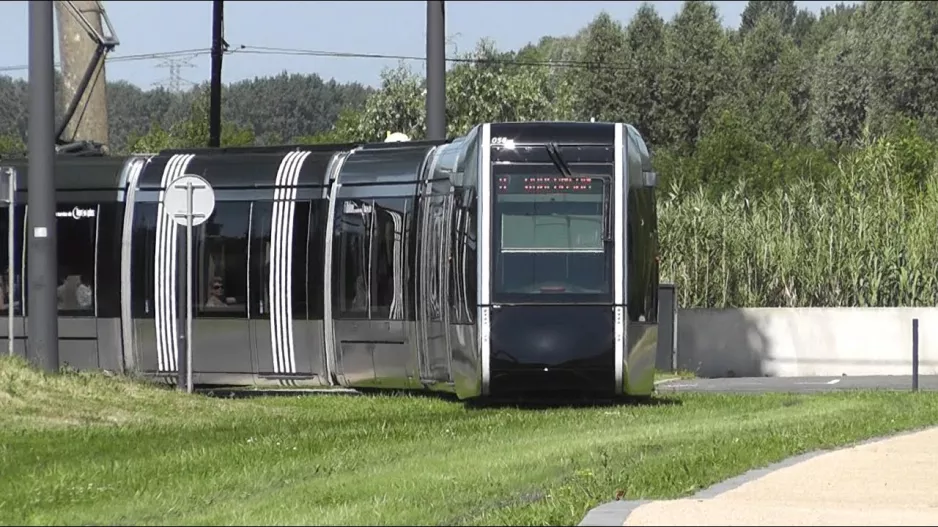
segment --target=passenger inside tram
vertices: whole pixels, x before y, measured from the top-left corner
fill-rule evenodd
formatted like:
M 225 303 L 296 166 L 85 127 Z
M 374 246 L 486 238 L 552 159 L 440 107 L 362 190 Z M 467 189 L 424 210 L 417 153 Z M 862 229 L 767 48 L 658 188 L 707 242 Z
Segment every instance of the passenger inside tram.
M 79 274 L 68 274 L 57 289 L 58 309 L 63 310 L 83 310 L 92 308 L 92 291 L 89 285 L 87 285 L 88 280 Z
M 221 277 L 215 276 L 211 282 L 205 307 L 226 307 L 237 300 L 234 298 L 224 296 L 225 292 Z
M 0 310 L 4 310 L 7 309 L 9 297 L 8 278 L 9 269 L 5 269 L 2 276 L 0 276 Z M 18 310 L 20 302 L 19 299 L 20 292 L 19 287 L 19 276 L 14 276 L 13 289 L 14 298 L 13 305 L 15 310 Z

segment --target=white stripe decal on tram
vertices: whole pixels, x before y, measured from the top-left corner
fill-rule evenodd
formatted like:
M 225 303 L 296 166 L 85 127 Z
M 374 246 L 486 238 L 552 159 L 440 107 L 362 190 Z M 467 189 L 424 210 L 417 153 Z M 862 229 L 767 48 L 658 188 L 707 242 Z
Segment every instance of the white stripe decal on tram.
M 276 177 L 271 229 L 271 242 L 269 254 L 269 285 L 270 304 L 269 311 L 273 368 L 275 373 L 296 373 L 292 303 L 292 256 L 296 187 L 302 165 L 311 152 L 289 152 L 282 161 Z
M 625 254 L 626 245 L 624 228 L 627 217 L 626 212 L 629 183 L 623 171 L 625 165 L 623 127 L 622 123 L 616 123 L 614 130 L 614 262 L 614 336 L 615 378 L 616 382 L 615 393 L 621 394 L 624 388 L 623 381 L 626 357 L 625 351 L 626 345 L 625 314 L 622 306 L 624 302 L 625 276 Z
M 290 152 L 282 160 L 275 179 L 274 200 L 272 211 L 270 242 L 268 258 L 268 310 L 270 330 L 273 373 L 283 373 L 282 348 L 280 334 L 280 289 L 279 278 L 280 274 L 279 265 L 279 236 L 282 220 L 281 216 L 284 176 L 297 152 Z
M 165 194 L 166 182 L 169 174 L 176 165 L 178 156 L 172 156 L 165 166 L 161 175 L 159 197 L 157 206 L 155 251 L 154 286 L 155 329 L 157 349 L 158 371 L 167 371 L 165 323 L 165 293 L 163 265 L 166 256 L 164 239 L 166 235 L 167 226 L 163 220 L 165 212 L 162 204 Z
M 292 300 L 292 278 L 293 242 L 295 223 L 295 208 L 298 182 L 301 169 L 305 161 L 312 152 L 304 152 L 297 161 L 295 169 L 291 174 L 287 217 L 288 221 L 288 227 L 284 241 L 286 248 L 286 259 L 283 271 L 286 277 L 286 286 L 284 290 L 286 313 L 285 322 L 287 326 L 287 354 L 289 373 L 296 373 Z
M 157 216 L 155 283 L 155 321 L 157 341 L 158 370 L 162 372 L 171 372 L 177 369 L 176 361 L 178 344 L 176 278 L 177 272 L 177 254 L 178 246 L 176 242 L 177 224 L 165 214 L 162 204 L 166 188 L 170 183 L 183 174 L 195 154 L 173 155 L 167 163 L 161 178 Z

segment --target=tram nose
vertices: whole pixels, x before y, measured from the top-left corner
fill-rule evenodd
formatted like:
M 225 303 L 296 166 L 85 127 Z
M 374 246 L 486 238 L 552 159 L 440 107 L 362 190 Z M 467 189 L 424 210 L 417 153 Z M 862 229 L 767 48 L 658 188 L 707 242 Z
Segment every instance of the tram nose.
M 614 321 L 611 308 L 599 306 L 504 306 L 493 313 L 490 364 L 492 393 L 507 393 L 526 390 L 541 391 L 614 392 L 615 382 Z

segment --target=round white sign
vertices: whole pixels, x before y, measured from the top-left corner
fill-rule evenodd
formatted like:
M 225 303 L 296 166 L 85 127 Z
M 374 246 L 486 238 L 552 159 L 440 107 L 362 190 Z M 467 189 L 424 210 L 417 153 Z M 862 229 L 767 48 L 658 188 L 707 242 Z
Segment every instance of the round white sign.
M 206 221 L 214 211 L 215 199 L 213 188 L 205 179 L 197 175 L 184 174 L 169 184 L 164 194 L 163 202 L 164 212 L 168 215 L 178 224 L 183 226 L 187 225 L 188 201 L 187 187 L 191 184 L 192 200 L 192 225 L 197 226 Z

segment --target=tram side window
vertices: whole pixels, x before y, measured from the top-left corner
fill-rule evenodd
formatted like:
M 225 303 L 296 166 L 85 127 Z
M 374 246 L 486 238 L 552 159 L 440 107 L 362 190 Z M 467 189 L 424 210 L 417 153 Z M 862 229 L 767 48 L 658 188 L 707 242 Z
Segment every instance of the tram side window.
M 258 202 L 253 203 L 251 226 L 252 230 L 251 247 L 251 294 L 252 316 L 260 315 L 264 316 L 268 315 L 271 308 L 270 288 L 271 226 L 272 220 L 273 202 Z
M 9 271 L 11 264 L 13 268 L 13 296 L 14 314 L 21 315 L 22 311 L 23 286 L 22 281 L 23 260 L 22 259 L 24 246 L 23 241 L 25 205 L 14 205 L 14 223 L 13 228 L 14 252 L 11 260 L 8 248 L 8 237 L 10 228 L 7 207 L 0 208 L 0 249 L 0 287 L 0 313 L 7 314 L 9 303 Z
M 386 198 L 374 201 L 374 219 L 372 231 L 372 249 L 371 254 L 373 274 L 371 319 L 405 320 L 404 291 L 406 260 L 407 253 L 405 243 L 406 221 L 409 200 L 402 198 Z
M 467 195 L 464 199 L 466 205 L 463 226 L 463 258 L 461 262 L 462 268 L 461 275 L 464 303 L 464 316 L 461 321 L 470 324 L 474 322 L 477 306 L 477 264 L 476 220 L 475 209 L 477 201 L 475 189 L 466 189 Z
M 463 298 L 462 279 L 463 265 L 462 267 L 464 236 L 463 228 L 464 220 L 464 207 L 462 203 L 463 189 L 457 189 L 454 194 L 453 205 L 450 209 L 450 227 L 449 232 L 450 240 L 449 269 L 448 274 L 449 286 L 449 305 L 451 322 L 463 323 Z
M 629 320 L 637 321 L 642 313 L 645 276 L 643 274 L 645 267 L 641 259 L 644 253 L 643 240 L 639 237 L 644 234 L 637 226 L 642 214 L 641 208 L 642 204 L 639 199 L 638 192 L 631 187 L 628 192 L 628 207 L 626 240 L 627 288 L 626 306 Z
M 56 212 L 57 228 L 58 276 L 57 299 L 59 312 L 93 313 L 94 307 L 95 255 L 95 243 L 98 207 L 94 205 L 71 205 L 61 204 Z
M 134 205 L 134 214 L 132 238 L 131 273 L 131 301 L 132 317 L 154 317 L 155 305 L 154 301 L 155 251 L 157 243 L 156 236 L 156 230 L 158 207 L 157 203 L 139 202 Z
M 293 317 L 298 320 L 308 318 L 309 310 L 308 288 L 307 284 L 308 256 L 307 245 L 309 241 L 310 209 L 310 201 L 297 201 L 294 206 L 294 222 L 292 239 L 287 241 L 292 245 L 292 267 L 289 271 L 291 275 L 291 292 Z
M 333 301 L 336 314 L 346 318 L 369 318 L 371 280 L 369 250 L 369 234 L 373 220 L 373 201 L 351 200 L 344 200 L 337 203 L 333 248 Z
M 443 281 L 446 277 L 442 274 L 449 268 L 448 255 L 442 254 L 445 246 L 444 232 L 446 208 L 446 198 L 442 196 L 425 197 L 429 201 L 427 211 L 425 235 L 426 239 L 423 251 L 424 261 L 423 271 L 427 277 L 423 282 L 427 287 L 426 297 L 419 300 L 426 303 L 428 319 L 434 321 L 442 321 L 445 307 L 444 303 L 445 285 Z
M 251 210 L 250 202 L 221 202 L 216 204 L 215 210 L 209 219 L 199 227 L 198 261 L 199 279 L 195 285 L 200 315 L 212 317 L 217 316 L 247 316 L 247 241 Z
M 124 205 L 117 203 L 103 203 L 98 206 L 98 226 L 96 234 L 97 253 L 95 299 L 97 306 L 96 310 L 98 318 L 119 318 L 121 314 L 121 234 L 123 226 Z
M 297 260 L 294 261 L 294 285 L 301 277 L 306 285 L 306 311 L 310 319 L 321 320 L 323 316 L 324 293 L 323 280 L 325 270 L 324 243 L 328 235 L 324 230 L 328 220 L 329 204 L 328 200 L 320 199 L 309 202 L 310 212 L 305 224 L 305 230 L 300 228 L 300 220 L 297 216 L 296 234 L 294 236 L 294 255 L 299 251 L 306 253 L 307 265 L 305 269 L 297 269 L 296 264 Z M 306 233 L 305 237 L 301 240 L 297 238 L 301 230 Z

